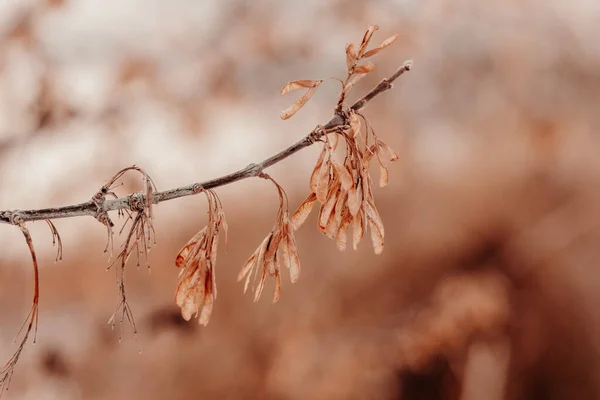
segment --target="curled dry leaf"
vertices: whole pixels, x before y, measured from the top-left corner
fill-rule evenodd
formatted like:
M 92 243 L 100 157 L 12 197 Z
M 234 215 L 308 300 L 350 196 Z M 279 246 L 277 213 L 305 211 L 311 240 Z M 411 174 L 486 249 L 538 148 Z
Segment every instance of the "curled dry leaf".
M 314 94 L 318 88 L 322 80 L 317 81 L 311 81 L 315 83 L 309 87 L 302 96 L 302 97 L 289 107 L 281 112 L 280 118 L 284 120 L 291 118 L 301 107 L 303 107 Z M 285 89 L 285 85 L 281 90 Z
M 363 58 L 365 58 L 373 56 L 390 45 L 397 40 L 398 36 L 398 34 L 397 33 L 393 35 L 384 40 L 380 45 L 370 50 L 369 50 L 363 54 Z
M 281 186 L 269 177 L 276 187 L 278 191 L 280 202 L 279 210 L 273 230 L 266 237 L 241 269 L 237 278 L 239 282 L 246 277 L 244 293 L 249 286 L 251 277 L 254 271 L 254 302 L 258 301 L 263 291 L 267 276 L 275 276 L 275 290 L 273 302 L 277 302 L 280 298 L 281 292 L 281 268 L 289 268 L 291 283 L 297 282 L 300 272 L 300 262 L 297 248 L 293 232 L 294 223 L 290 221 L 287 195 Z M 305 201 L 302 209 L 295 214 L 295 224 L 302 224 L 301 220 L 307 216 L 315 200 L 310 196 Z M 260 276 L 256 282 L 259 272 Z
M 227 226 L 221 202 L 215 192 L 211 190 L 203 190 L 208 200 L 208 224 L 192 237 L 177 255 L 175 263 L 176 267 L 181 268 L 178 285 L 175 297 L 176 304 L 181 308 L 182 317 L 188 322 L 194 315 L 199 317 L 199 323 L 207 326 L 212 313 L 213 305 L 217 295 L 215 272 L 219 234 L 222 227 L 227 237 Z

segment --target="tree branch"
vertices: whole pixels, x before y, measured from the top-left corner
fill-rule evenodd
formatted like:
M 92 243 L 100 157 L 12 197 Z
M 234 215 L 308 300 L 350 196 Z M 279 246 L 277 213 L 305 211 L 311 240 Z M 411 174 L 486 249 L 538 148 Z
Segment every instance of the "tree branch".
M 299 151 L 313 144 L 325 135 L 327 131 L 343 126 L 348 121 L 346 113 L 336 113 L 325 125 L 318 127 L 302 139 L 294 144 L 272 156 L 258 163 L 251 164 L 244 168 L 230 174 L 214 179 L 160 192 L 153 193 L 152 203 L 156 204 L 178 198 L 198 194 L 200 189 L 210 189 L 222 186 L 248 178 L 259 176 L 263 170 L 285 159 Z M 105 214 L 109 211 L 131 209 L 131 195 L 114 199 L 106 200 L 101 203 L 91 200 L 83 203 L 61 207 L 32 210 L 12 210 L 0 211 L 0 223 L 11 224 L 15 225 L 23 222 L 39 220 L 48 220 L 81 216 L 87 215 L 95 217 Z M 403 64 L 388 78 L 384 79 L 374 88 L 350 107 L 351 111 L 357 111 L 365 107 L 367 103 L 380 94 L 392 88 L 392 83 L 404 73 L 411 69 L 412 64 L 409 60 Z M 146 202 L 143 197 L 141 203 Z M 139 201 L 135 203 L 139 205 Z

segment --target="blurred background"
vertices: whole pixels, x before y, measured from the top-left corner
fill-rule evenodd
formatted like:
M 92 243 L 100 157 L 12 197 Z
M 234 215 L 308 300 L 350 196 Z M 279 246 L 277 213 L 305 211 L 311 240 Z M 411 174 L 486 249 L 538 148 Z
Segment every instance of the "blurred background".
M 491 3 L 472 0 L 275 1 L 159 0 L 0 0 L 0 210 L 40 208 L 85 202 L 118 170 L 133 163 L 146 169 L 161 191 L 216 177 L 263 159 L 294 142 L 331 116 L 339 88 L 334 81 L 325 82 L 311 101 L 290 120 L 281 121 L 278 114 L 298 97 L 278 95 L 279 88 L 289 80 L 345 76 L 344 44 L 359 41 L 369 24 L 380 25 L 374 44 L 397 32 L 398 42 L 374 58 L 377 69 L 357 85 L 354 96 L 364 93 L 408 58 L 415 59 L 414 70 L 396 82 L 394 89 L 376 98 L 364 111 L 379 136 L 397 151 L 401 159 L 390 167 L 390 185 L 374 193 L 386 230 L 386 251 L 376 257 L 367 237 L 356 251 L 341 252 L 316 227 L 316 211 L 297 234 L 302 267 L 301 279 L 292 286 L 285 276 L 281 301 L 271 305 L 272 281 L 257 305 L 236 280 L 238 270 L 272 228 L 278 202 L 275 189 L 266 180 L 252 179 L 218 189 L 230 226 L 229 251 L 221 244 L 217 267 L 218 297 L 209 326 L 183 321 L 173 299 L 179 272 L 173 263 L 179 250 L 206 222 L 206 200 L 198 195 L 161 204 L 155 209 L 157 244 L 150 253 L 151 272 L 130 262 L 125 279 L 138 330 L 137 340 L 125 323 L 122 342 L 107 323 L 118 301 L 114 271 L 106 272 L 105 228 L 91 217 L 55 221 L 64 243 L 64 261 L 55 264 L 50 233 L 44 223 L 29 224 L 42 269 L 38 343 L 26 346 L 5 399 L 600 399 L 600 160 L 598 156 L 600 119 L 600 1 L 521 0 Z M 6 360 L 16 349 L 13 339 L 29 310 L 32 293 L 32 271 L 26 245 L 19 230 L 6 225 L 0 228 L 0 357 Z M 308 195 L 308 179 L 319 150 L 315 145 L 267 171 L 286 188 L 293 208 Z M 122 195 L 136 186 L 128 185 L 117 190 Z

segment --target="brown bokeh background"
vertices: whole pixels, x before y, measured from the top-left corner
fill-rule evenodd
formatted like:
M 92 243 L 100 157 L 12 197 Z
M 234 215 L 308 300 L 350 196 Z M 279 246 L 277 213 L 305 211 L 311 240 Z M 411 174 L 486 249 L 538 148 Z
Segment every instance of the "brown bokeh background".
M 50 234 L 43 223 L 30 224 L 41 265 L 40 319 L 37 343 L 25 348 L 6 399 L 595 399 L 600 397 L 600 169 L 597 132 L 600 127 L 600 3 L 593 1 L 526 0 L 489 3 L 467 0 L 328 1 L 282 2 L 273 1 L 15 0 L 0 3 L 0 209 L 40 208 L 85 202 L 118 169 L 135 163 L 145 168 L 162 190 L 222 175 L 262 159 L 292 143 L 329 118 L 336 99 L 336 82 L 328 82 L 292 120 L 280 121 L 279 114 L 295 97 L 277 95 L 286 80 L 341 76 L 344 72 L 344 44 L 359 39 L 369 23 L 380 25 L 375 42 L 397 32 L 399 41 L 376 58 L 377 69 L 356 87 L 363 93 L 407 59 L 415 59 L 415 68 L 386 93 L 372 101 L 365 112 L 378 134 L 401 155 L 390 171 L 391 185 L 374 193 L 386 230 L 386 249 L 380 257 L 373 254 L 368 238 L 354 251 L 339 252 L 333 243 L 318 232 L 314 214 L 297 234 L 302 266 L 301 279 L 293 285 L 285 278 L 281 301 L 271 305 L 272 281 L 257 305 L 236 280 L 237 271 L 271 228 L 276 213 L 277 193 L 267 181 L 253 179 L 219 189 L 230 227 L 229 250 L 221 246 L 217 268 L 219 294 L 209 326 L 183 321 L 174 303 L 176 253 L 205 222 L 205 199 L 186 198 L 159 205 L 156 210 L 157 245 L 150 254 L 151 272 L 130 262 L 127 274 L 128 293 L 139 331 L 137 341 L 125 324 L 122 343 L 107 323 L 117 301 L 114 271 L 106 272 L 105 229 L 91 217 L 55 221 L 64 241 L 64 261 L 55 264 Z M 12 341 L 31 303 L 32 275 L 27 249 L 19 230 L 4 225 L 0 238 L 0 354 L 5 360 L 16 348 Z M 318 150 L 315 146 L 268 170 L 285 187 L 294 206 L 308 193 L 308 178 Z

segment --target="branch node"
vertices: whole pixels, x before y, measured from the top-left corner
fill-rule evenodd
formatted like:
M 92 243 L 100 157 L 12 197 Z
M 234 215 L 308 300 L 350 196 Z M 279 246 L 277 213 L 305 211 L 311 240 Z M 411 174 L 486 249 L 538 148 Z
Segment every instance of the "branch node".
M 129 203 L 130 211 L 137 212 L 142 212 L 146 209 L 146 204 L 143 193 L 134 193 L 130 195 L 129 196 Z
M 14 225 L 18 225 L 18 226 L 22 225 L 25 221 L 24 217 L 21 212 L 17 210 L 12 210 L 14 211 L 7 211 L 4 213 L 4 217 L 8 219 L 9 224 Z
M 195 183 L 192 187 L 192 190 L 194 194 L 198 194 L 204 191 L 204 187 L 200 184 L 199 183 Z

